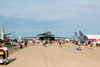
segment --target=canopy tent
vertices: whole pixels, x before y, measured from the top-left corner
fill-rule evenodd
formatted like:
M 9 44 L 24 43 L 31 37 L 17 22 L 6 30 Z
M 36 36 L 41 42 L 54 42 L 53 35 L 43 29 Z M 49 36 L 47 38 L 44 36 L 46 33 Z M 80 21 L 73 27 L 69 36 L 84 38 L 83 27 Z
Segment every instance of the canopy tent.
M 86 37 L 88 40 L 88 41 L 92 40 L 93 41 L 100 41 L 100 35 L 86 35 Z

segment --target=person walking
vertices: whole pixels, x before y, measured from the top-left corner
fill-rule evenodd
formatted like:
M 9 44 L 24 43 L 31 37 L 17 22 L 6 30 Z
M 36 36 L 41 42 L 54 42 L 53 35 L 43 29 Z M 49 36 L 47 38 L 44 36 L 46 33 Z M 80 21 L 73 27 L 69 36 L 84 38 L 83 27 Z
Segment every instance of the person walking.
M 21 48 L 23 48 L 22 45 L 21 41 L 19 41 L 19 48 L 23 49 Z
M 28 41 L 26 39 L 25 44 L 25 46 L 28 47 L 27 45 Z
M 81 51 L 82 50 L 81 45 L 80 39 L 78 42 L 78 46 L 77 50 Z
M 35 46 L 36 41 L 35 40 L 31 41 L 33 42 L 33 46 Z
M 62 47 L 62 40 L 60 40 L 59 43 L 59 47 Z
M 92 50 L 94 50 L 94 43 L 96 42 L 92 41 Z

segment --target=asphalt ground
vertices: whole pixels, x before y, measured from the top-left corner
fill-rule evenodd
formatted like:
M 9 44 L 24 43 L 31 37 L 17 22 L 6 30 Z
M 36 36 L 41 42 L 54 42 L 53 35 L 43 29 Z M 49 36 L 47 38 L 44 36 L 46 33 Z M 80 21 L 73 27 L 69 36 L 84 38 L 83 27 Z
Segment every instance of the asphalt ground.
M 39 44 L 34 46 L 32 45 L 25 48 L 15 52 L 11 54 L 10 53 L 9 59 L 10 63 L 7 65 L 5 66 L 8 67 L 99 67 L 100 65 L 100 47 L 97 47 L 93 49 L 89 47 L 85 46 L 82 46 L 82 51 L 80 51 L 76 50 L 77 46 L 78 45 L 70 44 L 65 44 L 61 47 L 60 47 L 56 44 L 51 45 L 47 47 L 42 46 L 42 45 Z M 5 67 L 4 65 L 0 65 L 0 67 Z

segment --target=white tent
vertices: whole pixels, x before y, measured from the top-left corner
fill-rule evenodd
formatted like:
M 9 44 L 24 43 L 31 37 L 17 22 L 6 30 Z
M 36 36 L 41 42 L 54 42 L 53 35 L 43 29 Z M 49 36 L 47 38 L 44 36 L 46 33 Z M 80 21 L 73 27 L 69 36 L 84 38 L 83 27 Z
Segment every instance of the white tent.
M 100 35 L 86 35 L 86 36 L 88 39 L 88 41 L 91 40 L 95 41 L 96 43 L 100 44 Z
M 99 41 L 100 37 L 100 35 L 86 35 L 87 38 L 92 40 L 96 40 Z

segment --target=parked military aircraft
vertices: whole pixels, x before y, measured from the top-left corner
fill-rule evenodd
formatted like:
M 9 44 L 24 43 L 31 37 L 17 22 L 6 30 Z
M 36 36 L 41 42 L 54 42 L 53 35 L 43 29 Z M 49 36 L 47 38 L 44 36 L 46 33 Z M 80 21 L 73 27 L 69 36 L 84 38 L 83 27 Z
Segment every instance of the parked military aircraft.
M 79 37 L 78 35 L 75 31 L 75 37 L 74 38 L 75 42 L 79 42 L 77 41 L 80 40 L 82 44 L 83 43 L 89 42 L 92 41 L 96 43 L 94 44 L 100 44 L 100 35 L 84 35 L 80 30 L 79 33 Z
M 39 34 L 35 37 L 21 37 L 21 39 L 37 39 L 38 38 L 40 40 L 55 40 L 55 38 L 60 39 L 66 39 L 68 37 L 57 37 L 54 35 L 49 31 L 41 34 Z
M 83 34 L 80 30 L 79 33 L 79 37 L 76 31 L 74 34 L 75 34 L 74 39 L 77 44 L 80 39 L 81 43 L 84 43 L 85 39 L 85 35 L 83 35 Z
M 7 36 L 7 35 L 11 35 L 12 33 L 5 34 L 4 31 L 4 26 L 2 21 L 1 23 L 1 35 L 0 33 L 1 37 L 1 40 L 4 40 L 10 38 L 8 37 Z

